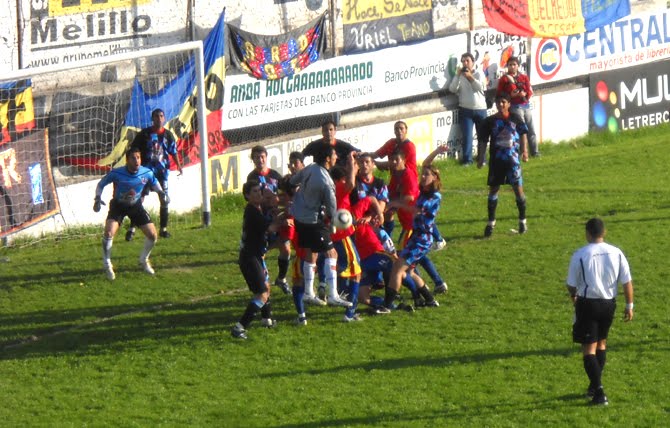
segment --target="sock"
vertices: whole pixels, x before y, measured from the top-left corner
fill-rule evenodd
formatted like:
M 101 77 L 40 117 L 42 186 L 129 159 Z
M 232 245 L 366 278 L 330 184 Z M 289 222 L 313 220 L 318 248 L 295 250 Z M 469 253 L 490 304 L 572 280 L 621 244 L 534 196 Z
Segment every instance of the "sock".
M 305 312 L 304 302 L 303 301 L 303 297 L 305 293 L 305 286 L 292 286 L 292 294 L 294 305 L 299 316 L 304 316 Z
M 111 251 L 113 243 L 113 238 L 109 238 L 103 237 L 102 241 L 103 263 L 105 266 L 111 265 Z
M 319 283 L 325 283 L 325 268 L 324 270 L 325 262 L 325 258 L 324 256 L 320 254 L 317 259 L 316 269 L 317 267 L 318 277 Z
M 409 289 L 413 297 L 414 298 L 418 297 L 417 285 L 416 284 L 414 280 L 411 276 L 412 275 L 406 275 L 404 279 L 402 280 L 402 284 L 407 288 Z
M 358 302 L 358 294 L 360 286 L 360 282 L 355 279 L 349 279 L 348 297 L 348 301 L 352 302 L 352 306 L 346 309 L 346 317 L 352 318 L 355 314 L 357 308 Z
M 140 262 L 146 262 L 148 259 L 153 248 L 154 248 L 155 242 L 155 241 L 145 237 L 144 245 L 143 249 L 140 254 Z
M 597 349 L 595 354 L 601 370 L 601 374 L 604 369 L 606 362 L 606 349 L 601 350 Z
M 370 299 L 370 306 L 383 306 L 384 304 L 384 298 L 383 298 L 380 296 L 371 296 Z
M 290 263 L 290 256 L 286 258 L 283 258 L 280 256 L 277 261 L 278 267 L 278 273 L 277 278 L 281 280 L 286 278 Z
M 304 293 L 311 297 L 315 296 L 314 286 L 313 285 L 315 274 L 316 264 L 311 264 L 306 262 L 303 263 Z
M 434 299 L 434 297 L 428 288 L 424 284 L 424 286 L 418 289 L 419 294 L 423 297 L 426 302 L 432 302 Z
M 271 301 L 268 299 L 261 309 L 261 317 L 264 319 L 271 319 L 272 313 Z
M 496 195 L 489 195 L 488 200 L 487 209 L 488 207 L 488 217 L 489 225 L 494 226 L 495 224 L 496 212 L 498 200 L 498 196 Z
M 442 239 L 443 239 L 439 230 L 435 224 L 432 226 L 431 233 L 435 241 L 438 242 L 442 241 Z
M 164 231 L 167 227 L 168 223 L 168 207 L 166 206 L 161 206 L 160 209 L 159 213 L 160 219 L 160 229 Z
M 441 284 L 444 282 L 438 272 L 435 266 L 431 260 L 426 256 L 419 260 L 419 265 L 424 268 L 424 269 L 436 286 Z
M 388 220 L 390 221 L 385 221 L 382 227 L 391 238 L 392 236 L 395 225 L 395 221 L 393 220 Z
M 250 324 L 257 313 L 264 305 L 264 303 L 257 299 L 252 299 L 247 306 L 245 311 L 239 321 L 239 324 L 246 330 Z
M 590 354 L 583 356 L 583 362 L 584 368 L 586 373 L 589 378 L 591 386 L 596 389 L 602 386 L 601 383 L 601 368 L 595 355 Z
M 332 298 L 338 298 L 337 289 L 337 258 L 325 258 L 324 263 L 325 279 L 327 286 L 328 296 Z
M 393 303 L 397 294 L 397 291 L 392 289 L 386 286 L 385 291 L 384 306 L 388 308 L 392 308 L 393 307 Z
M 526 218 L 526 198 L 524 197 L 516 199 L 516 204 L 518 209 L 519 215 L 519 220 L 525 220 Z

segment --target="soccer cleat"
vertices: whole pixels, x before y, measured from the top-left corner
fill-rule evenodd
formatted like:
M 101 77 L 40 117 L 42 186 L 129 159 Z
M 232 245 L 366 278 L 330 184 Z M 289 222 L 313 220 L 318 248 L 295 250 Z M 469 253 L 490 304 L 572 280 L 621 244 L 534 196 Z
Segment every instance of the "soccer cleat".
M 125 238 L 125 240 L 129 242 L 133 240 L 135 232 L 135 230 L 134 228 L 130 228 L 126 233 Z
M 315 296 L 311 296 L 306 294 L 303 297 L 303 302 L 304 302 L 311 305 L 318 306 L 326 306 L 327 302 Z
M 519 234 L 523 234 L 527 232 L 527 225 L 525 221 L 519 221 L 519 227 L 518 232 Z
M 317 294 L 320 299 L 325 300 L 326 298 L 326 283 L 324 282 L 320 282 L 317 289 Z
M 441 241 L 434 241 L 432 245 L 431 246 L 431 250 L 434 251 L 439 251 L 445 248 L 446 246 L 446 241 L 443 239 L 439 240 Z
M 487 238 L 492 236 L 493 232 L 494 226 L 488 225 L 485 228 L 484 233 L 484 237 Z
M 416 311 L 415 310 L 413 306 L 405 303 L 404 302 L 400 302 L 402 303 L 397 304 L 395 308 L 393 309 L 398 310 L 402 310 L 406 312 L 412 313 Z
M 156 273 L 155 272 L 148 259 L 146 260 L 140 261 L 139 263 L 141 267 L 144 271 L 145 272 L 150 275 L 154 275 Z
M 433 300 L 425 302 L 425 307 L 439 307 L 439 303 L 437 300 L 433 299 Z
M 247 333 L 245 329 L 238 329 L 236 326 L 232 328 L 231 333 L 231 334 L 233 338 L 244 339 L 248 339 Z
M 438 294 L 442 294 L 447 292 L 448 291 L 448 287 L 446 283 L 447 282 L 444 282 L 440 284 L 435 286 L 434 291 L 434 293 Z
M 327 304 L 331 306 L 351 307 L 352 303 L 348 301 L 342 299 L 338 296 L 329 296 L 327 299 Z
M 299 317 L 294 320 L 294 325 L 299 326 L 306 326 L 307 324 L 307 318 L 305 317 Z
M 280 287 L 284 294 L 291 294 L 291 291 L 289 286 L 285 278 L 279 279 L 281 278 L 277 278 L 275 281 L 274 285 Z
M 383 306 L 379 306 L 377 307 L 373 307 L 372 309 L 373 313 L 379 315 L 392 313 L 390 309 Z
M 586 397 L 588 398 L 592 398 L 595 396 L 596 392 L 596 388 L 589 386 L 586 393 Z
M 171 236 L 170 232 L 169 232 L 165 229 L 164 229 L 160 231 L 159 236 L 163 238 L 170 238 Z
M 595 394 L 592 399 L 590 403 L 592 405 L 600 405 L 607 406 L 609 403 L 607 398 L 602 387 L 599 387 L 595 392 Z
M 342 321 L 346 323 L 363 321 L 363 318 L 361 317 L 357 314 L 355 314 L 351 317 L 349 317 L 345 314 L 342 320 Z
M 268 319 L 261 319 L 261 326 L 267 328 L 275 328 L 277 325 L 277 321 L 274 319 L 266 318 Z
M 427 306 L 426 305 L 426 303 L 424 299 L 420 297 L 414 299 L 414 306 L 418 308 Z
M 113 269 L 113 267 L 111 264 L 105 267 L 105 271 L 107 279 L 111 281 L 115 280 L 115 273 Z

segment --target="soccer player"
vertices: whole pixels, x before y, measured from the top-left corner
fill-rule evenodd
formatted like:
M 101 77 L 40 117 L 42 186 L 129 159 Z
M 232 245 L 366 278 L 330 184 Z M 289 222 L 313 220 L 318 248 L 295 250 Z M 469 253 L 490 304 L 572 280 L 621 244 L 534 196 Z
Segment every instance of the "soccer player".
M 478 136 L 478 160 L 477 167 L 481 169 L 484 164 L 486 149 L 490 141 L 488 183 L 489 188 L 488 201 L 488 222 L 485 228 L 484 237 L 491 237 L 496 223 L 496 211 L 500 186 L 504 184 L 510 184 L 513 188 L 516 198 L 516 204 L 518 209 L 519 227 L 518 231 L 521 235 L 527 231 L 526 212 L 526 199 L 523 189 L 523 182 L 520 158 L 524 162 L 528 162 L 527 139 L 527 128 L 522 118 L 515 114 L 510 112 L 510 94 L 503 93 L 496 96 L 496 104 L 498 112 L 488 117 L 482 122 Z
M 529 77 L 519 71 L 519 59 L 515 56 L 511 56 L 507 62 L 507 74 L 499 79 L 496 95 L 506 93 L 510 95 L 510 111 L 519 115 L 526 125 L 528 131 L 527 136 L 531 156 L 535 157 L 540 155 L 533 123 L 532 112 L 530 101 L 533 93 Z
M 247 181 L 257 181 L 260 185 L 263 192 L 269 191 L 276 195 L 278 191 L 279 183 L 282 178 L 281 174 L 267 166 L 267 151 L 265 147 L 258 145 L 251 148 L 251 159 L 254 165 L 254 169 L 247 175 Z M 287 283 L 286 277 L 290 263 L 290 256 L 291 252 L 290 241 L 283 239 L 280 236 L 276 235 L 270 237 L 271 244 L 272 248 L 278 248 L 279 253 L 277 261 L 278 269 L 278 273 L 274 282 L 276 286 L 279 286 L 285 294 L 290 294 L 290 289 Z M 273 213 L 266 213 L 271 216 Z
M 302 150 L 303 157 L 312 156 L 318 151 L 321 144 L 320 143 L 325 142 L 335 148 L 338 160 L 336 164 L 345 167 L 350 152 L 357 152 L 361 150 L 348 143 L 335 137 L 337 131 L 335 122 L 331 120 L 327 120 L 321 125 L 322 138 L 311 142 Z
M 183 170 L 177 152 L 176 140 L 174 134 L 169 130 L 164 127 L 165 117 L 163 110 L 159 109 L 155 109 L 151 114 L 152 120 L 152 126 L 142 129 L 136 136 L 131 144 L 131 148 L 138 148 L 141 152 L 142 165 L 152 170 L 161 187 L 166 194 L 168 193 L 168 178 L 170 167 L 170 155 L 173 159 L 181 176 Z M 161 198 L 160 209 L 160 236 L 167 239 L 172 235 L 167 231 L 168 221 L 168 205 L 165 198 Z M 134 223 L 131 224 L 126 234 L 126 241 L 132 241 L 135 232 Z M 149 194 L 149 189 L 144 189 L 143 196 Z
M 114 185 L 113 196 L 110 202 L 102 241 L 103 259 L 103 267 L 109 280 L 114 280 L 116 276 L 111 261 L 111 251 L 114 237 L 124 218 L 128 216 L 133 223 L 140 227 L 145 236 L 145 242 L 139 258 L 139 262 L 144 271 L 152 276 L 155 272 L 149 261 L 149 257 L 157 239 L 156 229 L 149 215 L 142 205 L 142 193 L 146 185 L 159 195 L 161 202 L 169 203 L 169 197 L 163 190 L 151 170 L 141 165 L 141 156 L 139 148 L 131 148 L 126 154 L 126 165 L 112 170 L 100 180 L 96 188 L 95 199 L 93 210 L 99 212 L 103 203 L 101 199 L 102 192 L 105 186 L 111 183 Z
M 248 202 L 245 208 L 239 254 L 239 265 L 243 276 L 253 296 L 236 325 L 231 329 L 231 334 L 234 338 L 247 339 L 247 330 L 256 315 L 260 310 L 262 318 L 261 323 L 263 327 L 273 328 L 277 323 L 272 318 L 270 298 L 271 290 L 267 269 L 265 263 L 264 256 L 267 251 L 267 232 L 277 232 L 278 228 L 277 222 L 269 223 L 262 211 L 263 191 L 259 182 L 251 180 L 246 182 L 243 186 L 243 195 Z
M 573 325 L 573 341 L 581 344 L 583 356 L 583 365 L 590 382 L 587 393 L 592 399 L 591 403 L 595 405 L 607 405 L 608 401 L 601 382 L 601 377 L 606 361 L 606 344 L 609 330 L 615 314 L 618 285 L 622 285 L 626 303 L 624 311 L 624 321 L 632 321 L 634 313 L 632 277 L 627 259 L 619 248 L 604 242 L 606 231 L 603 221 L 598 218 L 592 218 L 586 222 L 585 233 L 588 244 L 575 252 L 571 259 L 566 283 L 569 294 L 575 308 L 575 321 Z
M 372 153 L 359 153 L 357 157 L 358 167 L 358 172 L 356 176 L 356 186 L 350 197 L 351 204 L 355 204 L 360 199 L 371 196 L 375 198 L 383 211 L 389 200 L 388 189 L 383 179 L 374 175 L 375 165 L 374 157 Z

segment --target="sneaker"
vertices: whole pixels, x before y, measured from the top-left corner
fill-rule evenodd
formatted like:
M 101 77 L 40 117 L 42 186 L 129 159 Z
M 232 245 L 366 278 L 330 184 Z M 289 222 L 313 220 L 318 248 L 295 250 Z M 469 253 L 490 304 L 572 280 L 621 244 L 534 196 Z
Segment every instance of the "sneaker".
M 125 240 L 128 242 L 132 241 L 134 237 L 135 231 L 135 230 L 133 227 L 132 229 L 128 229 L 125 236 Z
M 585 395 L 586 395 L 587 398 L 591 398 L 591 399 L 595 396 L 596 392 L 596 388 L 589 386 Z
M 602 387 L 595 391 L 595 394 L 592 399 L 590 403 L 592 405 L 598 405 L 607 406 L 609 403 L 607 398 Z
M 238 329 L 237 327 L 233 327 L 231 330 L 231 334 L 233 338 L 244 339 L 248 339 L 247 333 L 245 329 Z
M 327 299 L 327 304 L 333 306 L 351 307 L 352 303 L 348 301 L 342 299 L 338 296 L 329 296 Z
M 327 302 L 315 296 L 310 296 L 306 294 L 303 297 L 303 302 L 313 305 L 318 306 L 326 306 Z
M 326 298 L 326 283 L 324 282 L 320 282 L 317 289 L 317 293 L 318 297 L 322 300 L 325 300 Z
M 294 324 L 298 326 L 306 326 L 307 324 L 307 318 L 305 317 L 299 317 L 294 320 Z
M 261 319 L 261 326 L 267 328 L 275 328 L 277 325 L 277 320 L 268 318 L 269 319 Z
M 437 300 L 433 299 L 433 300 L 425 302 L 425 307 L 439 307 L 439 303 Z
M 494 226 L 488 225 L 485 228 L 484 233 L 484 237 L 487 238 L 492 236 L 493 232 Z
M 282 278 L 284 279 L 277 278 L 274 283 L 274 285 L 280 287 L 284 294 L 291 294 L 291 291 L 286 279 Z
M 398 303 L 395 308 L 395 310 L 402 310 L 406 312 L 412 313 L 416 311 L 415 310 L 413 306 L 405 303 L 404 302 Z
M 431 250 L 434 251 L 439 251 L 445 248 L 446 246 L 446 241 L 443 239 L 439 240 L 441 241 L 434 241 L 431 247 Z
M 448 287 L 446 283 L 447 282 L 444 282 L 440 284 L 435 286 L 434 291 L 435 294 L 442 294 L 447 292 L 448 291 Z
M 380 306 L 376 307 L 371 307 L 372 311 L 372 313 L 377 315 L 390 314 L 391 312 L 391 310 L 390 309 L 383 306 Z
M 342 321 L 346 323 L 363 321 L 364 319 L 357 314 L 355 314 L 351 317 L 349 317 L 345 314 L 342 320 Z
M 144 271 L 145 272 L 150 275 L 154 275 L 156 273 L 155 272 L 148 259 L 143 261 L 140 261 L 139 263 L 141 267 Z
M 527 226 L 526 222 L 520 221 L 519 224 L 518 232 L 519 234 L 523 234 L 527 232 Z
M 170 232 L 169 232 L 165 229 L 160 231 L 159 236 L 163 238 L 170 238 L 171 236 Z
M 113 267 L 111 264 L 105 267 L 105 271 L 107 279 L 111 281 L 115 280 L 115 273 L 113 269 Z

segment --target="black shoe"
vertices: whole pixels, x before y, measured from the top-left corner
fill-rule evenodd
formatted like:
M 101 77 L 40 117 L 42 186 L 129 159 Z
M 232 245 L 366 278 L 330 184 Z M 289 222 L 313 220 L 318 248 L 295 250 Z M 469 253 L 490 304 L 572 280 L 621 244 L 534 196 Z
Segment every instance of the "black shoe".
M 413 306 L 401 302 L 397 305 L 396 310 L 403 310 L 411 313 L 415 311 Z
M 132 229 L 128 229 L 125 236 L 125 240 L 129 242 L 133 240 L 135 232 L 134 228 Z
M 493 232 L 494 226 L 488 225 L 485 228 L 484 233 L 484 237 L 487 238 L 492 236 Z
M 414 306 L 418 308 L 427 306 L 426 305 L 426 302 L 421 298 L 418 298 L 414 299 Z
M 237 327 L 233 327 L 231 331 L 231 334 L 233 338 L 244 339 L 248 339 L 247 333 L 245 329 L 238 329 Z
M 439 302 L 434 299 L 433 300 L 425 302 L 425 307 L 439 307 Z
M 383 306 L 378 306 L 376 307 L 371 307 L 371 313 L 376 315 L 380 315 L 387 314 L 391 313 L 391 310 Z
M 595 396 L 596 392 L 596 388 L 589 386 L 586 393 L 586 397 L 588 398 L 592 398 Z
M 526 222 L 520 221 L 519 222 L 519 228 L 518 230 L 519 234 L 523 234 L 527 232 L 527 226 Z
M 171 236 L 171 234 L 166 230 L 161 230 L 159 234 L 160 237 L 165 238 L 170 238 Z
M 284 294 L 291 294 L 291 291 L 286 279 L 283 279 L 277 278 L 274 283 L 274 285 L 280 287 Z
M 599 387 L 595 392 L 595 394 L 592 399 L 590 403 L 592 405 L 600 405 L 607 406 L 609 403 L 607 398 L 602 387 Z

